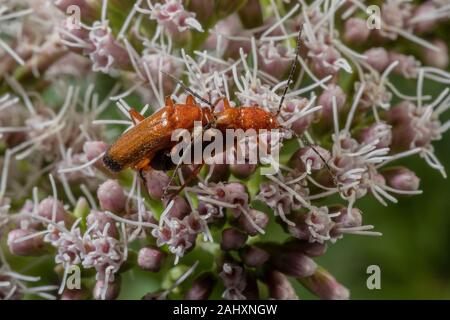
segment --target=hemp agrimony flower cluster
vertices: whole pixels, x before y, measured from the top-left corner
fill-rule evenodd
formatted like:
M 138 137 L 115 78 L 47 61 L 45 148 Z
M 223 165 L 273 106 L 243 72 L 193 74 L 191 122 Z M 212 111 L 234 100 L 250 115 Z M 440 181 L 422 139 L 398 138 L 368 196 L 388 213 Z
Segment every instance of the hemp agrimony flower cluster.
M 405 157 L 419 157 L 445 177 L 445 169 L 434 153 L 433 145 L 450 126 L 439 118 L 450 106 L 448 36 L 450 4 L 448 0 L 407 1 L 319 0 L 136 0 L 3 0 L 0 4 L 0 234 L 0 299 L 20 299 L 32 295 L 50 299 L 114 299 L 120 296 L 125 275 L 138 269 L 157 275 L 158 287 L 142 297 L 146 299 L 188 298 L 263 299 L 298 299 L 292 281 L 296 281 L 322 299 L 348 299 L 351 292 L 313 259 L 325 254 L 328 246 L 345 236 L 379 236 L 372 225 L 365 225 L 357 201 L 364 197 L 375 197 L 382 206 L 397 202 L 397 198 L 420 194 L 418 175 L 401 164 Z M 265 164 L 220 164 L 205 166 L 199 173 L 193 165 L 182 165 L 171 180 L 172 171 L 153 169 L 140 174 L 129 169 L 115 175 L 107 170 L 101 160 L 113 140 L 134 125 L 128 113 L 131 105 L 146 117 L 165 105 L 165 96 L 171 96 L 175 103 L 184 103 L 187 95 L 180 81 L 208 102 L 226 97 L 234 107 L 255 105 L 273 113 L 285 131 L 278 172 L 267 176 L 260 173 Z M 39 277 L 27 274 L 39 257 L 52 258 L 53 272 Z M 171 200 L 163 194 L 169 184 L 172 192 L 185 183 L 185 189 Z M 285 237 L 274 239 L 267 230 L 278 223 Z M 14 269 L 16 256 L 27 256 L 29 267 Z M 299 65 L 290 84 L 286 80 L 294 58 Z M 430 83 L 443 89 L 438 95 L 430 96 L 425 87 Z M 295 53 L 299 29 L 302 33 L 298 58 Z M 286 84 L 289 88 L 279 111 L 278 107 Z

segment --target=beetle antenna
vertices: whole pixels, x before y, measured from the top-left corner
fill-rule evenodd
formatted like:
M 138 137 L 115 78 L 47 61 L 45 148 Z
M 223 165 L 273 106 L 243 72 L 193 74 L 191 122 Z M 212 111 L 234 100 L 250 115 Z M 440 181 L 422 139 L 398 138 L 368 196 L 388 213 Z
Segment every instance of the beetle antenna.
M 288 90 L 296 69 L 302 41 L 301 40 L 301 39 L 303 28 L 304 27 L 300 26 L 300 29 L 298 34 L 297 41 L 295 57 L 292 63 L 290 71 L 286 85 L 279 104 L 278 110 L 276 114 L 276 116 L 278 116 L 280 112 Z
M 211 107 L 213 110 L 214 106 L 211 102 L 206 99 L 202 97 L 184 84 L 183 82 L 172 75 L 161 70 L 160 71 L 161 73 L 171 78 L 177 83 L 186 91 L 201 101 L 205 103 Z

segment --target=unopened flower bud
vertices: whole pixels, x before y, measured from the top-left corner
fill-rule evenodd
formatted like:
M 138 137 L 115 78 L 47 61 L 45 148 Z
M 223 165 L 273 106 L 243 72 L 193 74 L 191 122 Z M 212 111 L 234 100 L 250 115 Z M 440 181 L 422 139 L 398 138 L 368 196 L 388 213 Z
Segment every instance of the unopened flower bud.
M 270 298 L 281 300 L 297 300 L 298 297 L 292 285 L 284 274 L 275 270 L 269 270 L 267 277 L 267 284 L 269 291 Z
M 185 199 L 181 196 L 178 195 L 172 199 L 163 198 L 163 202 L 165 207 L 167 207 L 170 202 L 174 201 L 172 208 L 168 211 L 167 216 L 169 219 L 176 218 L 180 220 L 181 220 L 191 212 L 191 209 L 189 205 Z
M 88 292 L 84 289 L 71 289 L 65 288 L 60 298 L 60 300 L 86 300 L 88 297 Z
M 300 282 L 309 290 L 318 296 L 319 298 L 329 300 L 344 300 L 348 299 L 350 295 L 349 290 L 336 281 L 336 279 L 329 273 L 325 270 L 320 267 L 316 269 L 314 274 L 306 278 L 300 279 Z
M 164 171 L 154 170 L 147 171 L 145 176 L 146 182 L 146 186 L 150 197 L 156 200 L 163 198 L 164 191 L 167 187 L 170 181 L 170 178 Z
M 152 272 L 158 272 L 160 269 L 163 263 L 165 257 L 165 253 L 155 248 L 151 247 L 144 247 L 139 250 L 138 257 L 138 266 L 144 270 Z
M 322 93 L 319 97 L 318 104 L 322 106 L 321 112 L 323 117 L 326 122 L 331 122 L 333 118 L 333 99 L 337 100 L 336 101 L 336 108 L 339 113 L 345 105 L 346 99 L 346 95 L 340 86 L 334 84 L 330 84 Z
M 106 152 L 107 148 L 107 144 L 105 142 L 101 141 L 86 141 L 83 146 L 83 150 L 86 155 L 87 159 L 90 161 L 94 159 L 99 157 L 102 153 Z
M 217 281 L 214 275 L 210 272 L 205 272 L 198 276 L 193 282 L 188 290 L 184 295 L 184 299 L 189 300 L 204 300 L 208 299 L 211 294 L 214 287 Z
M 432 42 L 438 49 L 439 47 L 439 51 L 437 51 L 427 48 L 424 49 L 423 57 L 427 65 L 442 69 L 446 69 L 448 67 L 449 63 L 449 53 L 447 44 L 443 41 L 439 39 L 437 39 Z
M 208 0 L 191 0 L 190 2 L 189 0 L 189 5 L 188 9 L 193 12 L 195 13 L 195 15 L 199 21 L 203 24 L 208 24 L 209 20 L 214 13 L 214 5 L 215 5 L 214 1 Z
M 390 61 L 389 58 L 388 52 L 382 47 L 376 47 L 368 50 L 364 52 L 364 55 L 368 58 L 364 61 L 366 62 L 377 71 L 379 72 L 383 72 L 388 66 Z
M 369 28 L 367 26 L 366 20 L 359 18 L 351 18 L 346 21 L 345 26 L 345 30 L 344 37 L 347 42 L 357 44 L 362 44 L 368 39 L 370 32 Z
M 414 18 L 424 17 L 426 18 L 411 24 L 414 29 L 415 33 L 422 33 L 433 30 L 435 27 L 438 19 L 427 19 L 427 16 L 430 15 L 432 16 L 435 10 L 437 9 L 435 5 L 432 1 L 428 1 L 419 5 L 418 5 L 414 11 L 413 15 L 411 20 L 414 21 Z
M 245 163 L 247 164 L 231 164 L 230 166 L 230 170 L 232 174 L 236 177 L 243 179 L 247 178 L 254 173 L 258 165 L 254 164 L 249 164 Z
M 58 222 L 63 221 L 67 222 L 71 219 L 70 218 L 67 212 L 65 211 L 63 203 L 59 201 L 54 199 L 54 198 L 50 196 L 40 202 L 38 210 L 38 214 L 41 216 L 50 220 L 52 220 L 54 207 L 56 208 L 55 213 L 55 221 Z
M 259 0 L 247 0 L 244 5 L 238 12 L 240 18 L 242 23 L 246 29 L 250 29 L 255 28 L 263 24 L 263 17 L 261 5 Z
M 270 256 L 268 252 L 265 250 L 253 245 L 245 247 L 240 253 L 240 256 L 244 264 L 249 267 L 254 267 L 256 268 L 261 266 L 266 262 L 267 262 Z
M 275 268 L 280 271 L 287 275 L 301 278 L 311 276 L 315 271 L 317 267 L 316 263 L 310 258 L 304 254 L 298 252 L 290 251 L 284 251 L 281 249 L 278 251 L 274 252 L 271 260 Z
M 237 229 L 233 228 L 228 228 L 224 230 L 223 230 L 222 234 L 221 245 L 221 249 L 226 251 L 231 250 L 236 250 L 242 247 L 245 243 L 247 239 L 247 235 Z
M 20 239 L 31 235 L 39 231 L 31 230 L 19 229 L 15 229 L 8 232 L 7 242 L 8 248 L 11 254 L 21 256 L 36 256 L 44 253 L 45 245 L 43 240 L 43 236 L 38 236 L 30 238 L 25 240 Z
M 386 114 L 387 119 L 390 124 L 398 124 L 408 122 L 410 121 L 412 114 L 413 111 L 415 107 L 411 102 L 407 101 L 402 101 L 391 108 Z
M 261 211 L 256 210 L 254 209 L 250 209 L 249 211 L 249 215 L 248 215 L 256 225 L 260 228 L 264 230 L 269 222 L 269 218 L 267 214 Z M 255 236 L 259 233 L 258 231 L 249 220 L 250 219 L 246 216 L 242 214 L 239 218 L 238 221 L 239 227 L 251 236 Z
M 327 244 L 325 243 L 320 243 L 316 242 L 312 243 L 308 241 L 295 239 L 288 242 L 283 245 L 284 247 L 288 248 L 288 250 L 296 252 L 300 252 L 305 254 L 310 257 L 316 257 L 321 256 L 326 253 L 327 248 Z
M 390 168 L 383 171 L 382 174 L 386 180 L 387 184 L 391 187 L 399 190 L 410 191 L 415 191 L 419 189 L 420 180 L 414 172 L 405 167 L 393 167 L 395 168 Z
M 105 289 L 105 282 L 102 280 L 98 280 L 95 285 L 93 291 L 93 298 L 96 300 L 114 300 L 119 296 L 121 287 L 121 277 L 117 274 L 114 281 L 107 284 L 106 283 L 107 287 Z
M 100 185 L 97 191 L 97 196 L 100 203 L 101 210 L 110 211 L 116 213 L 121 213 L 125 210 L 126 199 L 124 191 L 117 180 L 109 179 Z
M 55 6 L 65 14 L 71 14 L 73 13 L 68 11 L 68 8 L 74 6 L 79 8 L 80 10 L 80 16 L 84 19 L 93 19 L 96 14 L 96 12 L 92 7 L 89 2 L 91 2 L 88 0 L 56 0 L 53 2 Z
M 214 164 L 209 166 L 209 170 L 210 170 L 208 174 L 209 178 L 208 181 L 211 182 L 216 183 L 222 181 L 226 181 L 229 175 L 229 167 L 227 164 L 223 163 L 224 164 Z

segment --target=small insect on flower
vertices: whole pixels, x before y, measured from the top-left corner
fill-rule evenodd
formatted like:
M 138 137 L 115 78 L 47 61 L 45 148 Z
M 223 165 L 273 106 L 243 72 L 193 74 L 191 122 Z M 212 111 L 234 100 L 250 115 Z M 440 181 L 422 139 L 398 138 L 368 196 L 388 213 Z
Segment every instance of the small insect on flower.
M 135 126 L 122 135 L 108 150 L 102 159 L 108 169 L 114 172 L 119 172 L 126 168 L 130 167 L 139 171 L 140 175 L 145 182 L 143 172 L 157 167 L 161 164 L 161 154 L 168 153 L 177 142 L 172 140 L 172 133 L 179 129 L 193 130 L 195 122 L 201 122 L 204 130 L 213 127 L 224 133 L 228 129 L 238 129 L 247 130 L 252 129 L 256 131 L 262 130 L 283 129 L 277 119 L 290 83 L 295 72 L 301 39 L 301 29 L 297 41 L 297 48 L 296 57 L 292 65 L 286 87 L 281 98 L 277 114 L 273 114 L 257 105 L 249 106 L 231 107 L 229 101 L 225 98 L 221 98 L 213 104 L 188 88 L 180 81 L 168 74 L 161 72 L 177 81 L 189 94 L 184 104 L 175 104 L 170 97 L 166 97 L 164 106 L 158 112 L 146 118 L 133 109 L 129 109 L 130 116 Z M 208 105 L 205 109 L 195 101 L 194 97 Z M 198 173 L 202 165 L 198 165 L 193 174 Z M 175 170 L 176 173 L 181 161 Z M 180 188 L 177 193 L 181 192 Z

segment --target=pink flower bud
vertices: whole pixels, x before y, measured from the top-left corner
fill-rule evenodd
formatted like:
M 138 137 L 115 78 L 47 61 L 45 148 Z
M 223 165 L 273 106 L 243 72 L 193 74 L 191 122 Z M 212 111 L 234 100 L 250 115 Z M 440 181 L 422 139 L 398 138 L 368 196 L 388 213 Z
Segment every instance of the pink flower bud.
M 298 297 L 292 285 L 286 276 L 282 273 L 275 270 L 270 270 L 267 276 L 267 284 L 269 291 L 270 298 L 281 300 L 297 300 Z
M 263 24 L 263 15 L 261 5 L 259 0 L 247 0 L 244 5 L 238 12 L 240 18 L 243 24 L 246 29 L 250 29 L 258 27 Z
M 369 37 L 370 31 L 367 26 L 366 20 L 359 18 L 349 18 L 345 24 L 345 28 L 344 39 L 348 42 L 356 44 L 361 44 L 365 42 Z
M 251 50 L 251 45 L 250 41 L 238 40 L 230 40 L 228 45 L 226 49 L 225 57 L 235 59 L 239 59 L 240 57 L 240 49 L 242 48 L 243 52 L 247 54 L 252 51 Z M 238 33 L 237 32 L 236 36 L 241 37 L 250 37 L 252 36 L 251 32 L 247 31 L 242 31 Z
M 107 145 L 105 142 L 101 141 L 86 141 L 83 146 L 83 151 L 86 155 L 87 159 L 90 161 L 98 157 L 107 150 Z
M 111 283 L 106 284 L 107 286 L 105 294 L 103 295 L 105 288 L 105 282 L 101 280 L 98 280 L 95 285 L 93 291 L 93 298 L 96 300 L 114 300 L 119 296 L 121 287 L 121 279 L 119 275 L 116 275 L 115 278 L 114 282 L 109 282 Z
M 95 230 L 99 230 L 100 232 L 104 231 L 107 225 L 109 225 L 107 233 L 109 237 L 117 238 L 119 234 L 115 224 L 116 224 L 115 220 L 105 214 L 104 212 L 95 210 L 91 210 L 89 214 L 87 215 L 86 220 L 88 227 L 92 226 L 96 223 L 96 227 Z
M 409 122 L 412 116 L 412 113 L 415 107 L 411 102 L 407 101 L 402 101 L 390 109 L 386 114 L 387 119 L 389 123 L 395 125 L 401 123 Z
M 247 240 L 247 235 L 237 229 L 233 228 L 228 228 L 223 230 L 222 234 L 221 245 L 221 249 L 227 251 L 232 250 L 236 250 L 240 248 L 244 245 Z
M 75 53 L 81 54 L 82 53 L 86 54 L 94 50 L 94 46 L 91 42 L 89 38 L 89 30 L 85 29 L 80 26 L 73 26 L 74 20 L 70 17 L 69 17 L 61 21 L 60 26 L 59 35 L 60 39 L 65 41 L 70 44 L 73 43 L 77 44 L 76 39 L 80 42 L 84 43 L 83 47 L 67 45 L 65 46 L 69 48 L 69 50 Z
M 381 73 L 382 72 L 388 67 L 390 61 L 389 58 L 388 52 L 382 47 L 376 47 L 368 50 L 364 52 L 364 55 L 368 58 L 364 61 L 366 62 L 372 67 L 376 70 Z
M 268 252 L 256 246 L 253 245 L 245 247 L 240 253 L 240 256 L 243 262 L 246 266 L 251 267 L 257 268 L 261 266 L 266 262 L 267 262 L 270 256 Z
M 53 212 L 53 208 L 55 204 L 55 201 L 53 197 L 50 196 L 40 202 L 38 210 L 38 214 L 41 216 L 50 220 L 52 220 Z M 65 210 L 62 202 L 57 200 L 56 201 L 55 221 L 60 222 L 58 221 L 63 221 L 67 222 L 71 219 L 70 218 L 68 214 Z
M 336 108 L 339 113 L 343 108 L 345 104 L 346 100 L 346 95 L 340 86 L 334 84 L 330 84 L 322 93 L 319 97 L 318 101 L 318 105 L 322 106 L 321 112 L 323 117 L 326 122 L 331 122 L 333 118 L 333 96 L 336 100 Z
M 326 253 L 327 247 L 326 243 L 320 243 L 316 242 L 312 243 L 308 241 L 295 239 L 288 242 L 283 245 L 285 247 L 292 251 L 297 252 L 301 252 L 305 254 L 310 257 L 316 257 L 321 256 Z
M 432 1 L 428 1 L 419 5 L 418 5 L 414 11 L 413 15 L 411 20 L 415 19 L 413 18 L 425 17 L 430 14 L 433 15 L 433 12 L 437 9 L 435 4 L 432 3 Z M 436 26 L 437 22 L 437 19 L 421 19 L 421 20 L 415 23 L 410 23 L 410 24 L 414 29 L 415 32 L 419 33 L 423 33 L 428 31 L 432 31 Z
M 63 292 L 60 298 L 60 300 L 86 300 L 88 297 L 88 293 L 86 290 L 82 289 L 70 289 L 66 288 Z
M 45 245 L 43 240 L 43 236 L 32 237 L 32 238 L 22 241 L 21 238 L 34 234 L 39 231 L 31 230 L 19 229 L 15 229 L 8 232 L 7 243 L 9 250 L 13 255 L 26 256 L 37 256 L 43 254 L 45 249 Z
M 195 279 L 188 290 L 185 294 L 184 299 L 189 300 L 204 300 L 208 299 L 212 292 L 217 281 L 214 275 L 210 272 L 203 273 Z
M 382 22 L 387 24 L 391 26 L 394 26 L 401 29 L 404 27 L 406 21 L 411 15 L 411 5 L 406 2 L 400 1 L 385 1 L 382 7 L 381 16 L 383 21 Z
M 209 171 L 208 170 L 209 180 L 207 181 L 217 183 L 221 181 L 226 181 L 229 175 L 229 167 L 227 164 L 223 163 L 224 164 L 214 164 L 209 166 Z
M 405 167 L 393 167 L 383 171 L 382 174 L 386 180 L 387 184 L 393 188 L 406 191 L 415 191 L 419 189 L 420 180 L 414 172 Z
M 109 179 L 100 185 L 97 191 L 97 197 L 100 203 L 100 207 L 105 211 L 110 211 L 116 213 L 122 213 L 125 208 L 126 199 L 125 194 L 123 189 L 120 185 L 117 180 Z
M 310 258 L 304 254 L 298 252 L 290 251 L 285 251 L 281 249 L 274 252 L 271 260 L 275 268 L 285 274 L 293 277 L 297 277 L 301 278 L 311 276 L 316 271 L 317 267 L 316 263 Z
M 152 272 L 158 272 L 160 269 L 163 263 L 165 257 L 165 253 L 155 248 L 151 247 L 144 247 L 139 250 L 138 257 L 138 266 L 144 270 Z
M 423 56 L 426 63 L 428 65 L 438 68 L 442 69 L 446 69 L 448 67 L 449 63 L 449 55 L 448 48 L 447 44 L 443 41 L 439 39 L 437 39 L 432 42 L 436 47 L 440 49 L 440 51 L 439 52 L 426 48 L 424 50 Z
M 90 5 L 88 0 L 56 0 L 52 3 L 65 14 L 66 14 L 68 13 L 67 9 L 71 6 L 75 6 L 79 8 L 80 8 L 80 16 L 84 19 L 89 19 L 93 18 L 96 13 Z
M 189 2 L 189 10 L 195 13 L 195 16 L 198 17 L 198 20 L 203 23 L 208 23 L 209 20 L 214 13 L 214 2 L 209 0 L 192 0 L 190 1 Z
M 177 195 L 177 196 L 170 200 L 166 198 L 163 199 L 164 206 L 167 207 L 167 205 L 171 202 L 169 201 L 174 201 L 172 208 L 168 211 L 167 216 L 169 219 L 176 218 L 180 220 L 181 220 L 191 212 L 191 209 L 189 205 L 185 199 L 181 196 Z
M 230 166 L 230 170 L 232 174 L 236 177 L 243 179 L 247 178 L 254 173 L 258 165 L 254 164 L 231 164 Z
M 376 144 L 377 148 L 384 148 L 389 147 L 392 141 L 392 135 L 391 126 L 383 122 L 376 122 L 368 127 L 361 129 L 358 135 L 358 142 L 365 144 L 370 144 L 376 140 L 380 140 L 378 144 Z
M 332 275 L 322 268 L 317 268 L 315 272 L 312 276 L 302 279 L 301 278 L 301 283 L 312 292 L 322 299 L 331 300 L 344 300 L 348 299 L 350 295 L 349 290 L 336 281 L 336 280 Z
M 163 198 L 164 191 L 167 187 L 170 181 L 170 178 L 164 171 L 154 170 L 147 171 L 145 176 L 146 182 L 146 186 L 150 197 L 156 200 Z
M 261 211 L 256 210 L 254 209 L 250 209 L 249 211 L 249 215 L 253 222 L 262 229 L 264 230 L 269 222 L 269 218 L 267 214 Z M 259 233 L 245 215 L 241 215 L 238 220 L 239 226 L 247 233 L 251 236 L 256 236 L 254 235 L 260 234 Z
M 233 14 L 217 22 L 214 28 L 215 33 L 211 33 L 206 40 L 203 45 L 204 49 L 211 50 L 215 50 L 217 46 L 218 34 L 227 36 L 233 35 L 237 32 L 242 29 L 242 25 L 240 20 L 238 16 Z M 222 46 L 224 50 L 228 47 L 229 41 L 223 37 L 221 37 Z

